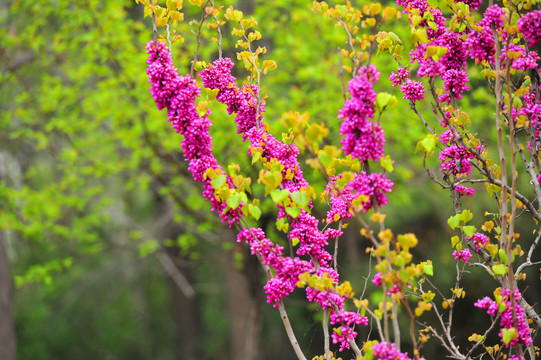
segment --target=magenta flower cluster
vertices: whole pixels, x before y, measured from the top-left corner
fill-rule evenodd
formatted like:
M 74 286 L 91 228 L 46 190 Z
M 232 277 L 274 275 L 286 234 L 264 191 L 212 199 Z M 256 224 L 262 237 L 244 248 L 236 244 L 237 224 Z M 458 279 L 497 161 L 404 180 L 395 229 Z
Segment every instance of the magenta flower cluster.
M 532 47 L 541 41 L 541 10 L 536 10 L 526 14 L 518 20 L 519 31 L 523 34 L 524 38 L 528 43 L 528 46 Z
M 476 251 L 479 252 L 479 251 L 483 246 L 484 248 L 489 241 L 489 238 L 484 234 L 476 232 L 473 236 L 468 238 L 468 240 L 473 242 L 476 248 Z
M 402 353 L 396 348 L 394 343 L 389 343 L 382 341 L 371 346 L 373 351 L 372 355 L 375 360 L 411 360 L 406 353 Z
M 339 110 L 339 119 L 344 119 L 341 125 L 340 131 L 340 135 L 344 136 L 341 142 L 345 155 L 349 155 L 362 161 L 370 159 L 376 161 L 384 155 L 385 134 L 379 123 L 368 120 L 374 117 L 374 105 L 376 101 L 377 94 L 373 91 L 373 84 L 376 83 L 380 75 L 375 66 L 371 65 L 370 67 L 362 67 L 357 75 L 348 83 L 348 92 L 353 96 L 346 101 L 343 108 Z
M 516 321 L 516 326 L 514 325 L 513 314 L 513 308 L 509 289 L 499 289 L 499 295 L 502 297 L 501 302 L 504 306 L 504 311 L 500 310 L 498 302 L 486 297 L 477 301 L 474 305 L 479 308 L 486 309 L 488 314 L 494 317 L 499 310 L 501 313 L 500 328 L 499 335 L 503 341 L 502 329 L 511 329 L 513 326 L 519 335 L 509 343 L 504 346 L 508 347 L 521 343 L 526 346 L 530 345 L 533 341 L 531 337 L 530 331 L 524 309 L 520 306 L 521 294 L 518 289 L 514 289 L 514 314 Z
M 472 188 L 460 185 L 459 185 L 455 187 L 455 191 L 462 195 L 467 196 L 473 196 L 475 190 Z
M 409 78 L 409 72 L 410 71 L 405 68 L 401 67 L 399 67 L 396 72 L 392 71 L 389 80 L 392 81 L 392 86 L 395 87 L 402 84 L 404 82 Z
M 200 95 L 200 90 L 197 86 L 194 79 L 189 75 L 179 76 L 177 70 L 173 64 L 167 47 L 162 43 L 156 43 L 150 42 L 146 48 L 149 55 L 147 71 L 151 85 L 150 90 L 159 110 L 166 107 L 170 123 L 172 121 L 172 128 L 183 135 L 182 147 L 185 159 L 189 162 L 189 169 L 192 173 L 194 179 L 203 183 L 203 195 L 206 200 L 210 201 L 213 211 L 217 211 L 223 222 L 229 220 L 230 225 L 238 222 L 240 209 L 224 212 L 226 204 L 217 200 L 210 179 L 205 179 L 204 174 L 209 168 L 216 169 L 221 169 L 212 151 L 212 138 L 209 131 L 211 123 L 208 117 L 210 110 L 200 117 L 194 102 Z
M 469 249 L 464 249 L 460 251 L 455 250 L 452 255 L 453 255 L 454 259 L 458 261 L 458 260 L 462 260 L 464 263 L 468 263 L 469 259 L 473 256 L 470 251 Z
M 454 144 L 447 147 L 439 153 L 439 158 L 441 162 L 441 166 L 440 170 L 443 172 L 449 172 L 455 175 L 462 175 L 467 176 L 471 174 L 472 170 L 472 165 L 471 160 L 475 159 L 475 154 L 470 152 L 461 144 L 458 145 Z M 482 146 L 478 146 L 475 150 L 482 151 Z
M 423 83 L 419 81 L 415 81 L 408 78 L 401 86 L 401 91 L 404 95 L 404 99 L 410 100 L 414 102 L 423 99 L 425 90 Z

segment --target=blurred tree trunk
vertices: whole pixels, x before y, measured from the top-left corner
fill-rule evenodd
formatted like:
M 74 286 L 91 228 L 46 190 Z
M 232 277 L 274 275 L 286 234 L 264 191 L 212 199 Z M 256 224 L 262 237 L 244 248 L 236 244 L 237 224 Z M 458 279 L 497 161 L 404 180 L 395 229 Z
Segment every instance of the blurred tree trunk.
M 203 359 L 203 353 L 199 345 L 198 339 L 201 332 L 201 326 L 202 320 L 200 316 L 200 310 L 197 301 L 197 296 L 188 298 L 175 282 L 171 279 L 170 281 L 173 299 L 173 307 L 175 324 L 177 332 L 177 352 L 179 360 L 188 360 Z M 182 268 L 182 272 L 189 282 L 192 280 L 191 271 Z M 179 259 L 178 251 L 176 251 L 176 255 L 173 259 Z M 172 254 L 174 250 L 169 253 Z
M 231 358 L 235 360 L 253 360 L 260 359 L 260 353 L 261 311 L 261 307 L 263 302 L 260 266 L 256 257 L 249 254 L 244 244 L 237 244 L 236 248 L 232 251 L 237 251 L 243 254 L 243 260 L 235 260 L 232 254 L 227 254 L 225 274 L 226 278 L 226 289 L 229 309 L 228 309 L 231 319 L 232 353 Z M 236 234 L 229 229 L 223 231 L 221 238 L 222 241 L 235 244 Z
M 13 317 L 13 291 L 12 282 L 9 271 L 9 267 L 5 241 L 4 232 L 0 230 L 0 359 L 5 360 L 16 360 L 16 342 L 15 329 Z
M 202 319 L 197 297 L 194 293 L 189 293 L 179 285 L 175 278 L 179 276 L 183 278 L 191 288 L 190 284 L 193 283 L 193 275 L 191 269 L 180 264 L 188 260 L 181 255 L 178 247 L 173 246 L 162 248 L 163 256 L 167 258 L 167 262 L 160 261 L 168 274 L 171 291 L 172 303 L 172 314 L 176 330 L 176 338 L 177 358 L 180 360 L 194 360 L 204 359 L 204 352 L 199 344 L 202 330 Z M 183 230 L 181 225 L 173 222 L 171 209 L 173 205 L 159 194 L 159 186 L 154 189 L 156 197 L 156 225 L 156 237 L 162 239 L 175 239 Z

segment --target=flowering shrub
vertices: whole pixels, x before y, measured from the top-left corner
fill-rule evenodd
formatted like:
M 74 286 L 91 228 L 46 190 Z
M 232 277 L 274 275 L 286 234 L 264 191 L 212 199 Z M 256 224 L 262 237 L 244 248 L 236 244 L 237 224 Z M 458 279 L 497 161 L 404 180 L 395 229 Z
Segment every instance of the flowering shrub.
M 331 360 L 330 340 L 342 351 L 352 349 L 358 359 L 422 359 L 423 344 L 432 337 L 450 357 L 458 359 L 478 358 L 488 354 L 495 359 L 536 357 L 532 341 L 541 324 L 537 311 L 522 297 L 520 280 L 525 279 L 524 269 L 541 263 L 532 259 L 541 235 L 523 244 L 528 249 L 526 260 L 514 228 L 519 209 L 540 222 L 539 146 L 540 87 L 538 71 L 539 55 L 530 48 L 539 42 L 540 10 L 529 11 L 533 5 L 529 0 L 490 6 L 480 13 L 482 1 L 398 1 L 398 10 L 371 2 L 358 11 L 349 4 L 331 7 L 324 2 L 314 2 L 313 11 L 337 22 L 344 29 L 349 49 L 341 52 L 352 60 L 342 67 L 351 77 L 344 91 L 344 105 L 338 112 L 341 148 L 331 145 L 319 146 L 329 130 L 292 111 L 283 118 L 290 131 L 281 141 L 273 136 L 263 119 L 266 103 L 261 86 L 262 76 L 277 65 L 271 60 L 259 61 L 266 48 L 253 49 L 253 43 L 261 38 L 255 19 L 245 17 L 239 10 L 218 8 L 211 1 L 195 3 L 204 8 L 203 22 L 217 30 L 218 59 L 209 64 L 194 59 L 192 71 L 198 71 L 199 81 L 191 73 L 181 77 L 172 63 L 171 46 L 155 39 L 147 44 L 150 89 L 159 109 L 166 108 L 172 127 L 183 136 L 182 149 L 194 179 L 203 184 L 203 195 L 223 221 L 240 229 L 236 240 L 246 243 L 265 269 L 267 301 L 278 309 L 297 358 L 306 359 L 289 322 L 284 301 L 297 287 L 305 289 L 307 302 L 316 302 L 323 313 L 324 358 Z M 388 178 L 393 163 L 385 153 L 385 133 L 380 123 L 383 113 L 398 101 L 393 95 L 373 90 L 381 74 L 372 62 L 376 48 L 382 56 L 392 57 L 398 68 L 388 76 L 429 132 L 416 146 L 423 155 L 427 174 L 443 188 L 449 190 L 456 214 L 448 219 L 450 228 L 460 233 L 450 238 L 456 265 L 456 285 L 446 295 L 429 280 L 435 273 L 431 260 L 415 263 L 411 251 L 419 242 L 414 234 L 395 234 L 386 227 L 383 209 L 394 183 Z M 253 164 L 261 169 L 257 180 L 276 207 L 276 228 L 286 234 L 286 247 L 270 239 L 262 228 L 250 225 L 261 218 L 260 200 L 251 189 L 252 179 L 242 176 L 239 165 L 220 166 L 212 151 L 210 104 L 215 101 L 225 105 L 229 114 L 233 116 Z M 470 348 L 458 348 L 452 333 L 453 305 L 467 294 L 461 283 L 467 266 L 478 266 L 499 283 L 492 301 L 488 296 L 474 303 L 477 308 L 486 309 L 492 320 L 482 335 L 472 334 Z M 381 300 L 372 305 L 364 296 L 356 298 L 351 283 L 342 279 L 337 264 L 338 241 L 349 221 L 359 222 L 362 236 L 372 242 L 367 251 L 375 259 L 373 283 L 380 288 Z M 470 89 L 469 66 L 482 74 L 495 97 L 494 118 L 497 140 L 495 161 L 489 135 L 482 139 L 460 103 Z M 305 178 L 298 156 L 302 150 L 312 154 L 311 162 L 328 182 L 321 197 L 329 207 L 323 220 L 311 214 L 317 200 L 314 189 Z M 463 185 L 484 183 L 487 194 L 495 199 L 498 210 L 479 229 L 473 224 L 474 213 L 463 208 L 462 197 L 480 196 L 481 190 Z M 242 86 L 232 74 L 233 60 L 222 57 L 222 27 L 227 21 L 234 27 L 232 33 L 239 38 L 237 58 L 250 74 Z M 392 17 L 400 18 L 401 12 L 408 17 L 414 46 L 410 53 L 411 65 L 402 65 L 404 44 L 396 34 L 380 30 Z M 166 9 L 144 0 L 146 12 L 158 26 L 176 22 L 183 3 L 168 0 Z M 411 351 L 401 352 L 401 315 L 408 319 Z M 431 101 L 435 118 L 427 121 L 415 106 L 423 101 Z M 357 326 L 370 326 L 377 331 L 367 339 L 358 339 Z M 438 149 L 440 166 L 437 174 L 426 163 Z M 528 177 L 530 188 L 519 182 L 517 153 L 524 166 L 519 178 Z M 494 331 L 499 335 L 500 344 L 487 344 L 487 337 Z M 435 324 L 421 318 L 424 312 L 433 312 Z M 329 320 L 334 332 L 329 335 Z

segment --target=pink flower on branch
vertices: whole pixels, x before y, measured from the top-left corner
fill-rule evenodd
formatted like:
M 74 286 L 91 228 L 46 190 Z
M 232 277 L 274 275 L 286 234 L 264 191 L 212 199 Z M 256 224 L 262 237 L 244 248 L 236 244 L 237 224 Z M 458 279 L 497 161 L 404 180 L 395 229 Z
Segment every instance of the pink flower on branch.
M 523 34 L 524 38 L 528 43 L 528 46 L 532 47 L 541 41 L 541 10 L 535 10 L 528 13 L 518 20 L 519 31 Z
M 376 161 L 384 155 L 385 134 L 381 126 L 378 123 L 368 120 L 374 117 L 374 106 L 377 96 L 373 89 L 373 84 L 378 80 L 380 75 L 375 66 L 371 65 L 370 67 L 362 67 L 359 71 L 358 75 L 349 81 L 348 91 L 353 97 L 346 101 L 343 108 L 339 110 L 339 119 L 344 119 L 340 129 L 340 135 L 344 136 L 341 142 L 345 155 L 349 155 L 362 161 L 370 159 Z
M 453 255 L 454 259 L 458 261 L 458 260 L 462 260 L 464 263 L 468 263 L 469 259 L 473 256 L 469 250 L 470 249 L 466 249 L 459 251 L 455 250 L 452 255 Z
M 499 335 L 503 343 L 503 330 L 515 329 L 517 336 L 513 338 L 507 343 L 504 342 L 504 346 L 507 347 L 513 346 L 517 344 L 522 344 L 527 346 L 533 343 L 530 332 L 526 315 L 524 310 L 520 304 L 521 294 L 519 290 L 515 288 L 514 291 L 514 311 L 513 308 L 513 303 L 510 297 L 510 290 L 498 288 L 495 293 L 497 296 L 498 302 L 486 297 L 477 301 L 474 306 L 482 309 L 486 309 L 488 314 L 495 316 L 498 311 L 501 312 L 500 328 Z M 503 307 L 503 310 L 499 307 Z

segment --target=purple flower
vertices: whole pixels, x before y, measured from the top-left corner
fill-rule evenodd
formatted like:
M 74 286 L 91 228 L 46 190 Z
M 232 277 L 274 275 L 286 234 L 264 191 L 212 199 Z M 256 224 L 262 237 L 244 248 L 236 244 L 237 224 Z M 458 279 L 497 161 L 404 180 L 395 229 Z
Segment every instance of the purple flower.
M 460 1 L 454 1 L 457 2 L 462 2 L 468 5 L 469 5 L 470 9 L 474 10 L 478 10 L 480 5 L 482 4 L 482 0 L 464 0 Z
M 458 260 L 462 260 L 464 263 L 468 263 L 469 259 L 473 256 L 469 250 L 470 249 L 464 249 L 459 252 L 455 250 L 452 255 L 453 255 L 454 259 L 458 261 Z
M 380 286 L 383 284 L 382 277 L 382 276 L 381 272 L 377 272 L 372 281 L 375 285 Z
M 401 90 L 404 94 L 403 98 L 416 102 L 414 101 L 422 100 L 424 97 L 425 88 L 422 82 L 409 79 L 401 85 Z
M 400 85 L 407 79 L 408 79 L 409 74 L 409 70 L 405 68 L 401 67 L 398 67 L 396 72 L 392 71 L 390 76 L 389 79 L 393 84 L 392 86 L 394 87 L 398 85 Z
M 501 8 L 497 5 L 494 5 L 488 8 L 487 8 L 481 21 L 476 25 L 490 28 L 494 26 L 496 30 L 497 30 L 503 27 L 506 21 L 506 17 L 505 10 Z
M 407 354 L 401 352 L 396 348 L 394 343 L 389 343 L 382 341 L 383 342 L 378 342 L 371 346 L 373 351 L 372 355 L 375 360 L 410 360 Z
M 448 101 L 449 102 L 452 96 L 457 99 L 462 99 L 462 92 L 469 90 L 469 86 L 466 84 L 469 80 L 468 76 L 466 72 L 462 70 L 451 69 L 446 71 L 442 78 L 444 82 L 444 88 L 447 93 L 446 93 L 439 98 L 440 102 Z
M 481 233 L 476 233 L 471 237 L 468 239 L 473 242 L 475 244 L 477 253 L 480 249 L 482 248 L 480 247 L 485 247 L 488 242 L 489 242 L 489 238 L 485 235 Z
M 365 170 L 360 172 L 347 186 L 349 192 L 354 195 L 354 199 L 363 196 L 367 199 L 362 204 L 363 210 L 361 211 L 366 212 L 373 208 L 373 200 L 375 199 L 378 206 L 381 206 L 386 204 L 388 200 L 385 194 L 391 191 L 391 189 L 394 184 L 389 180 L 388 180 L 384 174 L 378 173 L 366 174 Z
M 341 142 L 345 155 L 350 155 L 363 161 L 369 159 L 376 161 L 384 155 L 385 134 L 381 126 L 378 123 L 367 120 L 374 117 L 374 106 L 377 96 L 373 89 L 373 85 L 378 79 L 380 75 L 375 66 L 371 65 L 370 67 L 363 67 L 359 70 L 358 75 L 351 80 L 348 85 L 348 91 L 353 97 L 346 101 L 343 108 L 339 110 L 339 119 L 344 119 L 341 125 L 340 131 L 340 135 L 344 136 Z
M 519 290 L 515 288 L 514 291 L 514 313 L 513 310 L 513 304 L 510 298 L 510 290 L 498 288 L 495 292 L 495 296 L 497 293 L 501 298 L 500 303 L 494 301 L 487 297 L 477 301 L 474 305 L 479 308 L 487 309 L 487 313 L 494 317 L 497 311 L 501 311 L 500 330 L 499 335 L 503 340 L 502 329 L 509 329 L 514 327 L 519 336 L 509 342 L 511 343 L 503 344 L 508 347 L 521 343 L 526 346 L 530 345 L 533 341 L 531 337 L 527 319 L 524 309 L 520 305 L 521 294 Z M 502 312 L 500 309 L 500 304 L 505 308 Z M 516 320 L 516 328 L 514 325 Z
M 490 27 L 485 26 L 479 31 L 473 31 L 466 40 L 466 44 L 468 49 L 468 55 L 473 59 L 475 59 L 478 64 L 484 61 L 494 64 L 495 47 L 494 36 Z
M 467 150 L 462 144 L 458 145 L 453 145 L 449 146 L 440 152 L 439 157 L 441 162 L 441 166 L 440 171 L 449 171 L 455 175 L 461 174 L 466 176 L 471 174 L 472 170 L 472 165 L 469 161 L 474 159 L 475 155 Z M 476 147 L 476 150 L 480 151 L 484 148 L 480 145 Z
M 528 13 L 518 20 L 517 24 L 518 24 L 520 32 L 522 32 L 524 39 L 528 42 L 528 46 L 532 47 L 539 42 L 541 42 L 541 10 L 536 10 Z
M 467 187 L 460 185 L 459 185 L 455 187 L 455 191 L 456 191 L 462 195 L 469 196 L 473 196 L 475 190 L 472 188 Z

